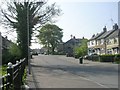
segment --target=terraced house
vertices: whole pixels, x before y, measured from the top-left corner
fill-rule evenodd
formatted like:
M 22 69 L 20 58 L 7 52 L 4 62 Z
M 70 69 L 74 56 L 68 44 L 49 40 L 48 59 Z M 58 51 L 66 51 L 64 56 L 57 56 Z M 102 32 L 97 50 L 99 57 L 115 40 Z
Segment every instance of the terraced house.
M 120 46 L 119 43 L 119 35 L 120 29 L 119 29 L 117 24 L 115 24 L 112 29 L 112 30 L 107 31 L 107 28 L 105 27 L 103 28 L 103 32 L 100 33 L 96 35 L 91 36 L 93 37 L 88 41 L 88 55 L 90 55 L 94 53 L 99 54 L 97 55 L 112 54 L 118 54 L 120 52 L 119 47 Z
M 7 39 L 7 37 L 3 37 L 0 32 L 0 46 L 1 52 L 0 53 L 2 53 L 3 54 L 6 50 L 10 48 L 11 44 L 15 44 L 13 42 Z
M 102 29 L 104 30 L 102 32 L 98 34 L 98 32 L 96 35 L 94 34 L 91 39 L 88 40 L 88 55 L 90 55 L 97 52 L 98 47 L 99 48 L 97 45 L 98 43 L 97 38 L 98 38 L 106 32 L 106 27 Z

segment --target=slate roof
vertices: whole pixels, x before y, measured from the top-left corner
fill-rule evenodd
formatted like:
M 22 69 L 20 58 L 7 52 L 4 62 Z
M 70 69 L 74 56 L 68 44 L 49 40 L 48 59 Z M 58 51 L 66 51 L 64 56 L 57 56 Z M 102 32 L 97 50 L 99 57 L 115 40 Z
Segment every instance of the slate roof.
M 73 38 L 71 39 L 64 43 L 64 44 L 74 42 L 80 42 L 82 40 L 80 39 L 75 39 Z
M 107 31 L 104 33 L 99 37 L 96 39 L 103 39 L 107 37 L 115 31 L 116 30 L 110 30 L 108 31 Z
M 96 39 L 101 36 L 101 35 L 105 33 L 104 31 L 96 35 L 90 39 L 89 40 L 89 41 L 92 40 Z
M 108 39 L 109 38 L 113 38 L 118 36 L 119 35 L 119 31 L 120 29 L 118 29 L 116 30 L 106 38 Z

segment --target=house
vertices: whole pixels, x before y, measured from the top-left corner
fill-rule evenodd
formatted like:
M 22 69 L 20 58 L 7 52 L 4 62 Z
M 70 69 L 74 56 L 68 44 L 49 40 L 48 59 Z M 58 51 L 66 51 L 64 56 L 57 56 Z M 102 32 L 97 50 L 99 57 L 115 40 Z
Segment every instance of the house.
M 6 38 L 8 37 L 2 37 L 2 49 L 5 50 L 9 49 L 11 45 L 12 44 L 14 43 Z
M 63 47 L 64 53 L 68 53 L 72 55 L 74 54 L 74 48 L 80 46 L 80 45 L 82 41 L 82 39 L 78 39 L 74 37 L 72 38 L 63 44 Z
M 109 35 L 106 39 L 106 53 L 109 54 L 118 54 L 120 52 L 119 49 L 119 38 L 120 40 L 119 35 L 120 29 L 115 30 L 111 35 Z
M 0 46 L 2 50 L 1 53 L 2 51 L 2 55 L 3 54 L 10 48 L 11 44 L 15 44 L 13 42 L 7 39 L 7 37 L 3 37 L 0 32 L 0 39 L 1 43 L 0 41 Z
M 95 34 L 97 35 L 94 34 L 90 40 L 89 38 L 87 45 L 88 43 L 88 55 L 90 55 L 98 52 L 97 51 L 96 48 L 97 50 L 97 38 L 98 38 L 106 32 L 106 27 L 104 27 L 102 32 L 100 33 Z
M 115 31 L 114 30 L 111 30 L 107 31 L 99 37 L 96 39 L 96 43 L 95 50 L 96 48 L 96 53 L 100 55 L 106 54 L 106 38 L 111 34 Z
M 65 54 L 64 51 L 63 46 L 64 42 L 61 42 L 61 43 L 57 45 L 56 52 L 58 52 L 60 54 Z
M 107 31 L 107 30 L 106 26 L 104 29 L 103 27 L 103 33 L 97 35 L 93 37 L 91 37 L 93 38 L 89 40 L 88 45 L 88 53 L 89 55 L 93 53 L 95 53 L 99 55 L 110 54 L 118 54 L 119 52 L 119 29 L 117 24 L 114 25 L 112 30 Z

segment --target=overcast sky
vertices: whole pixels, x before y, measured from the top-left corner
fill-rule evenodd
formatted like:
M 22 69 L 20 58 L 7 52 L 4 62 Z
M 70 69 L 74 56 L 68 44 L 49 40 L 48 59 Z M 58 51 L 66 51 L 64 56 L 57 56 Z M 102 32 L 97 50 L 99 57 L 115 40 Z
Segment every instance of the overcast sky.
M 107 26 L 108 30 L 112 29 L 112 25 L 115 23 L 118 23 L 118 0 L 105 0 L 107 1 L 100 0 L 99 2 L 96 0 L 92 0 L 88 2 L 88 0 L 84 0 L 84 2 L 80 0 L 49 0 L 49 3 L 57 2 L 56 3 L 62 10 L 63 15 L 62 15 L 58 18 L 58 22 L 54 23 L 56 24 L 61 28 L 63 29 L 64 37 L 63 35 L 63 40 L 64 42 L 70 39 L 70 35 L 72 35 L 76 37 L 76 38 L 80 38 L 84 37 L 90 39 L 93 34 L 95 34 L 100 33 L 105 25 Z M 33 44 L 32 48 L 39 48 L 40 46 L 41 45 L 35 44 Z M 14 36 L 9 36 L 14 39 L 15 39 Z

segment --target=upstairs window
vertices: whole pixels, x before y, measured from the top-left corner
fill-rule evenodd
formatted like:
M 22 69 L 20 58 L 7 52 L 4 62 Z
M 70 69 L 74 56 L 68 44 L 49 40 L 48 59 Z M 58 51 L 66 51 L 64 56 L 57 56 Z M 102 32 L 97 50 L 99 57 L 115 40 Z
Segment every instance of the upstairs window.
M 114 44 L 118 43 L 117 42 L 117 38 L 114 38 Z
M 101 45 L 104 44 L 104 39 L 101 39 L 100 42 Z

